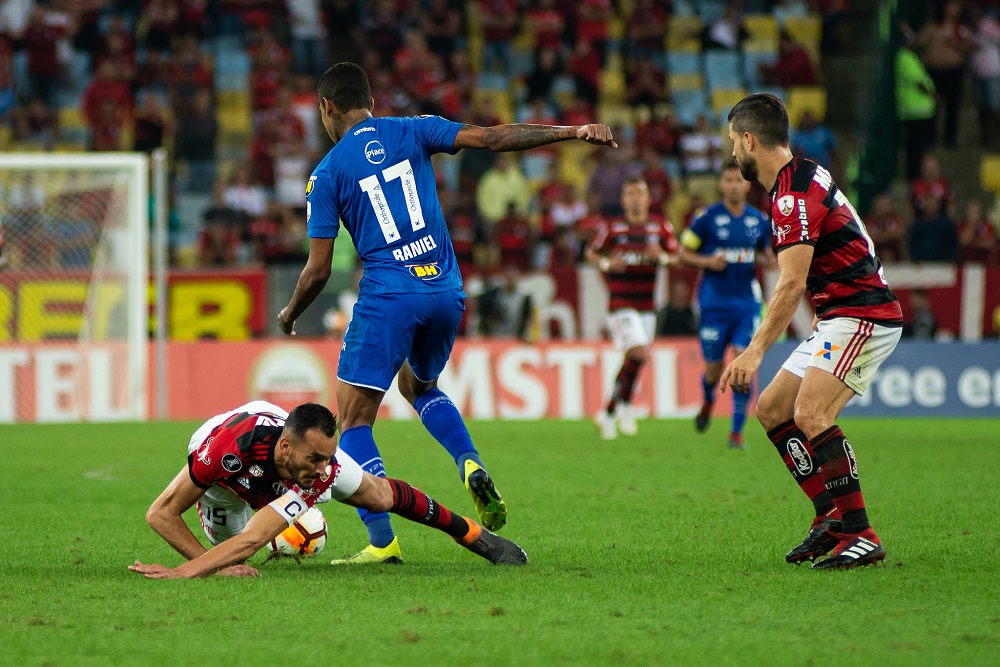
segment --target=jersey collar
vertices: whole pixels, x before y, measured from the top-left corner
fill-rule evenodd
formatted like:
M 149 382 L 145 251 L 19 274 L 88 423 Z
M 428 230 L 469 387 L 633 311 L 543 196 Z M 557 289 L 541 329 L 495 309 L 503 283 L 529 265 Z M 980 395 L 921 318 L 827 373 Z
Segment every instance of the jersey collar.
M 794 171 L 794 165 L 797 159 L 793 156 L 778 172 L 774 185 L 769 194 L 773 200 L 776 196 L 783 178 L 783 174 L 788 170 L 789 173 L 787 177 L 790 184 L 791 172 Z

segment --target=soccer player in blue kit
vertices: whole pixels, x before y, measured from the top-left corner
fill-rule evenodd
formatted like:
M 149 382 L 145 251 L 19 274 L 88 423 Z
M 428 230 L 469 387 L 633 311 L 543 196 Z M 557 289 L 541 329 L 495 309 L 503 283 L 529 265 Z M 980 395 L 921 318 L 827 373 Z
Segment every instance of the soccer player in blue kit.
M 617 149 L 609 127 L 599 124 L 578 126 L 508 125 L 481 127 L 451 122 L 436 116 L 401 118 L 372 116 L 374 103 L 366 73 L 353 63 L 340 63 L 328 69 L 319 82 L 318 93 L 322 122 L 335 145 L 318 165 L 307 183 L 307 221 L 311 252 L 289 303 L 278 315 L 279 327 L 291 336 L 295 321 L 322 291 L 329 277 L 334 244 L 342 222 L 352 238 L 364 266 L 358 301 L 341 349 L 336 390 L 341 430 L 340 446 L 369 473 L 385 477 L 384 465 L 371 431 L 381 402 L 397 372 L 400 392 L 411 403 L 428 431 L 453 457 L 484 527 L 498 531 L 506 523 L 506 506 L 487 473 L 458 410 L 437 385 L 437 379 L 448 360 L 465 307 L 466 297 L 438 197 L 431 154 L 469 148 L 511 152 L 574 139 Z M 369 545 L 357 555 L 335 563 L 400 562 L 401 552 L 387 515 L 358 511 L 369 533 Z
M 700 310 L 699 337 L 706 366 L 702 381 L 704 400 L 695 422 L 697 432 L 704 432 L 708 427 L 717 385 L 722 374 L 725 349 L 731 344 L 738 352 L 745 349 L 761 321 L 762 292 L 756 276 L 756 264 L 775 265 L 774 255 L 770 248 L 770 221 L 764 213 L 746 204 L 750 184 L 743 178 L 734 160 L 723 166 L 719 182 L 722 200 L 700 211 L 681 237 L 681 262 L 704 270 L 698 293 Z M 729 444 L 730 448 L 747 449 L 742 437 L 750 393 L 742 394 L 734 393 L 734 408 Z

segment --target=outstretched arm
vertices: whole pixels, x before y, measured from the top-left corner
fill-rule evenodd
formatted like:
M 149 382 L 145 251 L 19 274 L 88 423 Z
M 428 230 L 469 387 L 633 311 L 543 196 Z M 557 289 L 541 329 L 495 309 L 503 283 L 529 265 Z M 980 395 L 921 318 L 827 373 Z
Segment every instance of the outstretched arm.
M 486 149 L 497 152 L 518 151 L 574 139 L 586 141 L 595 145 L 603 145 L 617 148 L 618 144 L 614 141 L 610 128 L 602 124 L 592 124 L 577 126 L 556 126 L 525 124 L 514 124 L 485 127 L 466 124 L 458 131 L 452 147 L 457 150 L 463 148 Z
M 287 335 L 294 335 L 294 323 L 322 291 L 330 277 L 335 238 L 311 238 L 310 243 L 310 251 L 306 265 L 301 273 L 292 297 L 289 303 L 278 315 L 279 328 Z
M 205 491 L 191 481 L 186 465 L 148 509 L 145 519 L 152 529 L 186 559 L 190 560 L 199 557 L 207 551 L 190 530 L 181 516 L 204 495 Z

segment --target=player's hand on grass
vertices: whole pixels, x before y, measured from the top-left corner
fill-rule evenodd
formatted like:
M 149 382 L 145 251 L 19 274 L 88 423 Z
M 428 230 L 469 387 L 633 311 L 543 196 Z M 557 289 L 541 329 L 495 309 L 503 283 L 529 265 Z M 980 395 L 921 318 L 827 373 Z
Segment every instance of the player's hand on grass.
M 727 267 L 728 263 L 724 252 L 720 252 L 708 258 L 705 267 L 706 269 L 714 271 L 722 271 Z
M 720 379 L 720 388 L 723 393 L 728 385 L 736 393 L 744 394 L 750 391 L 752 378 L 759 368 L 762 360 L 762 355 L 755 353 L 749 348 L 734 359 L 726 368 Z
M 162 565 L 156 564 L 143 565 L 139 561 L 135 561 L 134 565 L 128 567 L 129 570 L 143 575 L 148 579 L 167 579 L 180 578 L 181 576 L 172 569 Z
M 217 574 L 218 576 L 239 577 L 259 577 L 259 571 L 251 566 L 241 564 L 239 565 L 234 565 L 221 570 Z
M 576 133 L 576 138 L 587 142 L 591 144 L 609 146 L 616 149 L 619 145 L 614 141 L 611 130 L 607 125 L 601 124 L 589 124 L 585 125 L 577 126 Z
M 292 336 L 296 335 L 294 329 L 294 323 L 295 321 L 288 318 L 289 310 L 287 306 L 281 310 L 278 315 L 278 325 L 282 332 L 286 335 Z

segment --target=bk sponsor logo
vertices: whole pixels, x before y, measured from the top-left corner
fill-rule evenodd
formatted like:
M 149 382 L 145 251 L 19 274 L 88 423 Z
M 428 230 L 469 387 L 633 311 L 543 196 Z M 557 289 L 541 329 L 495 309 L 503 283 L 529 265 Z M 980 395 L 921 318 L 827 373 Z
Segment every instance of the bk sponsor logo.
M 424 265 L 412 265 L 408 266 L 410 273 L 415 277 L 425 280 L 431 280 L 436 278 L 442 273 L 436 264 L 428 264 Z

